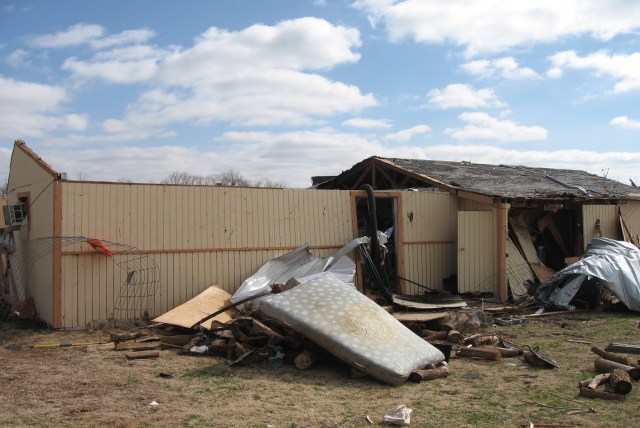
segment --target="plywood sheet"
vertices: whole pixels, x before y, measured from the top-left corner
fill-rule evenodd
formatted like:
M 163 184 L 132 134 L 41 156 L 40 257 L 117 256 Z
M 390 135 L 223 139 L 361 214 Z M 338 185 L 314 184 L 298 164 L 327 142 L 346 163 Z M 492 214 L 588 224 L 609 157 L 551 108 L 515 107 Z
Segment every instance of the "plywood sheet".
M 523 251 L 525 259 L 529 264 L 534 264 L 543 265 L 539 259 L 526 223 L 523 218 L 520 216 L 516 218 L 510 218 L 510 223 L 515 234 L 518 242 Z
M 216 285 L 213 285 L 195 297 L 162 315 L 153 320 L 154 322 L 168 324 L 186 328 L 190 328 L 200 320 L 229 304 L 230 294 Z M 212 328 L 212 323 L 219 323 L 223 324 L 231 320 L 236 311 L 234 309 L 230 309 L 199 325 L 206 329 Z
M 530 267 L 510 237 L 507 242 L 507 276 L 510 289 L 513 297 L 522 297 L 527 295 L 527 290 L 524 284 L 528 281 L 534 282 L 534 275 Z

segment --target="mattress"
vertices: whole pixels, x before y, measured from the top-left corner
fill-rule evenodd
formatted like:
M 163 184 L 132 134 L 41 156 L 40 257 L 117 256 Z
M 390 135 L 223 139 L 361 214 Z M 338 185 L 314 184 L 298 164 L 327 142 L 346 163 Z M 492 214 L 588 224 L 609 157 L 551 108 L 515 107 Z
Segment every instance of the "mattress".
M 411 372 L 444 360 L 442 352 L 411 331 L 374 302 L 330 273 L 320 274 L 297 286 L 280 294 L 269 295 L 260 299 L 259 311 L 264 316 L 292 329 L 308 338 L 351 366 L 358 369 L 379 380 L 392 385 L 400 385 L 406 381 Z

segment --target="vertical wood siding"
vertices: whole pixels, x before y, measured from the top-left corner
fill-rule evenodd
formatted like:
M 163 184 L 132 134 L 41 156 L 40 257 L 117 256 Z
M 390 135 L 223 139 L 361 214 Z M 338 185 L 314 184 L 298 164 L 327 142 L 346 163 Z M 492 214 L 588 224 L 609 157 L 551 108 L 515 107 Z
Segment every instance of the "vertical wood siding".
M 617 207 L 614 205 L 583 205 L 582 211 L 583 221 L 584 246 L 587 246 L 591 239 L 598 236 L 596 229 L 596 221 L 600 219 L 600 225 L 601 237 L 605 237 L 613 239 L 622 239 L 619 232 L 620 228 L 619 221 L 617 214 Z
M 304 243 L 309 243 L 315 256 L 324 257 L 334 254 L 337 249 L 352 239 L 350 192 L 279 189 L 263 189 L 111 183 L 63 182 L 63 205 L 62 236 L 85 236 L 132 245 L 153 258 L 160 270 L 160 287 L 155 296 L 155 315 L 160 314 L 186 301 L 215 282 L 231 293 L 267 260 L 279 256 Z M 63 327 L 85 326 L 95 320 L 106 320 L 112 317 L 114 299 L 127 274 L 114 267 L 111 260 L 100 254 L 95 254 L 86 243 L 64 248 L 62 260 L 63 277 L 62 281 Z
M 433 289 L 442 289 L 442 279 L 456 273 L 456 254 L 457 212 L 458 198 L 448 193 L 432 192 L 401 192 L 402 208 L 398 222 L 403 224 L 403 236 L 402 251 L 404 263 L 404 277 L 418 283 Z M 407 294 L 423 294 L 425 290 L 415 285 L 402 281 L 403 291 Z
M 458 291 L 462 293 L 479 291 L 496 293 L 498 286 L 497 254 L 496 241 L 496 218 L 493 211 L 459 211 L 458 216 Z
M 636 243 L 638 242 L 640 235 L 640 201 L 631 200 L 626 203 L 620 205 L 620 209 L 621 215 L 631 236 Z

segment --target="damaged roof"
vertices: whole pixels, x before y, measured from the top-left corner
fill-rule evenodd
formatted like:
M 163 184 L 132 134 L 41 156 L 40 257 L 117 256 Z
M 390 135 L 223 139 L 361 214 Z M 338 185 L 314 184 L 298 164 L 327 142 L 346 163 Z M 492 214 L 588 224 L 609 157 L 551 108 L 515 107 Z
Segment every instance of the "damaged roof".
M 320 184 L 316 188 L 327 189 L 343 188 L 357 189 L 364 183 L 370 184 L 377 190 L 405 189 L 415 187 L 436 187 L 451 192 L 464 191 L 492 197 L 499 197 L 505 199 L 525 199 L 529 198 L 542 199 L 570 198 L 589 199 L 614 199 L 638 193 L 638 189 L 628 185 L 580 170 L 529 167 L 523 166 L 481 164 L 466 162 L 371 157 L 355 165 L 350 169 L 331 179 Z

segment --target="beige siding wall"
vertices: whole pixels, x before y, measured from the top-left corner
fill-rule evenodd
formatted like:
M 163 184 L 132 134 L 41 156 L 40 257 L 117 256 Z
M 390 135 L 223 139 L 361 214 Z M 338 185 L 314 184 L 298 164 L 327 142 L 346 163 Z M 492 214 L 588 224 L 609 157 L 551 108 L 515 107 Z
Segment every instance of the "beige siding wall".
M 281 255 L 306 242 L 310 244 L 315 255 L 326 257 L 353 238 L 350 192 L 324 191 L 156 185 L 113 183 L 68 182 L 63 185 L 62 198 L 63 204 L 62 235 L 93 237 L 135 246 L 154 259 L 160 268 L 160 287 L 155 298 L 155 315 L 160 314 L 186 301 L 213 283 L 217 283 L 231 293 L 267 260 Z M 110 319 L 113 303 L 126 274 L 110 267 L 110 259 L 93 253 L 85 243 L 63 251 L 63 276 L 62 280 L 63 322 L 65 327 L 83 326 L 92 321 Z
M 617 207 L 614 205 L 583 205 L 582 213 L 583 217 L 583 223 L 584 245 L 586 247 L 592 238 L 597 237 L 598 233 L 596 229 L 596 221 L 600 219 L 600 236 L 615 239 L 621 239 L 619 221 L 617 214 Z
M 620 209 L 622 217 L 630 234 L 634 241 L 634 242 L 638 242 L 640 239 L 640 201 L 631 200 L 626 203 L 620 205 Z
M 41 167 L 38 162 L 21 150 L 17 148 L 13 150 L 8 181 L 8 192 L 7 199 L 9 204 L 17 204 L 19 195 L 28 194 L 31 206 L 30 211 L 28 240 L 16 239 L 16 255 L 20 252 L 28 242 L 37 238 L 53 236 L 53 222 L 54 176 Z M 52 251 L 45 251 L 43 256 L 36 260 L 18 259 L 17 255 L 13 258 L 14 270 L 19 263 L 24 265 L 24 276 L 28 281 L 26 292 L 28 296 L 33 297 L 36 304 L 36 309 L 39 316 L 49 323 L 53 323 L 53 256 Z
M 490 211 L 459 211 L 458 218 L 458 291 L 462 293 L 471 292 L 491 292 L 497 295 L 498 290 L 497 239 L 497 223 L 495 210 Z
M 404 243 L 401 248 L 404 265 L 404 277 L 413 281 L 434 289 L 442 289 L 442 279 L 456 273 L 456 256 L 457 210 L 458 198 L 448 193 L 420 192 L 401 192 L 401 212 L 398 221 L 402 224 Z M 408 294 L 423 294 L 425 290 L 409 283 L 401 282 L 404 292 Z

